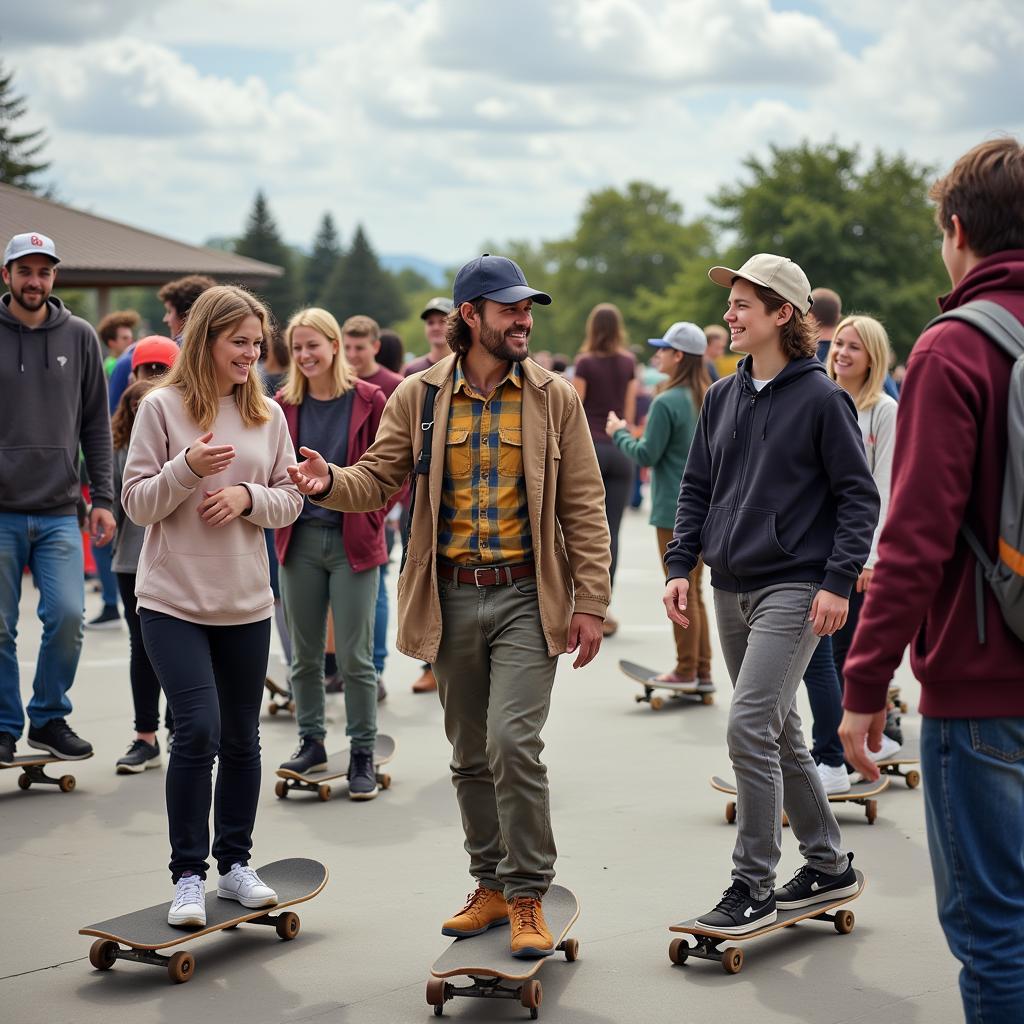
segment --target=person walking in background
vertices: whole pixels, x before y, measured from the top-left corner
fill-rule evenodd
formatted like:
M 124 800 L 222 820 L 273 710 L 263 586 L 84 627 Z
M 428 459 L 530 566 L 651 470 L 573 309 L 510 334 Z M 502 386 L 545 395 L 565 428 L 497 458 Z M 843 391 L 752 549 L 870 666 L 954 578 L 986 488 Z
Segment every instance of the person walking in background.
M 660 384 L 650 408 L 642 437 L 634 440 L 624 419 L 609 411 L 606 426 L 607 433 L 622 452 L 639 464 L 652 468 L 650 524 L 654 526 L 662 568 L 667 573 L 664 557 L 673 534 L 680 484 L 702 404 L 710 383 L 705 363 L 706 341 L 704 332 L 693 323 L 677 322 L 670 326 L 662 338 L 648 341 L 656 350 L 657 369 L 668 378 Z M 702 594 L 703 561 L 699 560 L 689 577 L 688 628 L 672 622 L 676 651 L 675 668 L 656 677 L 667 682 L 712 686 L 710 630 Z
M 594 443 L 605 489 L 605 508 L 611 540 L 611 579 L 613 590 L 618 557 L 618 537 L 622 516 L 628 502 L 633 476 L 633 467 L 629 458 L 612 443 L 605 430 L 609 413 L 613 412 L 633 428 L 636 421 L 636 394 L 635 357 L 628 351 L 625 327 L 619 310 L 614 304 L 604 303 L 594 307 L 588 316 L 584 341 L 575 363 L 575 372 L 572 382 L 581 398 Z M 619 624 L 608 614 L 603 623 L 604 636 L 614 635 Z
M 16 643 L 24 569 L 29 567 L 39 591 L 38 614 L 43 627 L 28 715 L 28 746 L 68 759 L 88 758 L 93 748 L 66 723 L 72 707 L 68 694 L 75 678 L 81 650 L 84 601 L 83 549 L 76 510 L 80 496 L 79 450 L 83 450 L 92 485 L 89 528 L 93 545 L 100 549 L 113 539 L 111 447 L 106 384 L 99 341 L 91 325 L 72 315 L 52 293 L 59 261 L 53 240 L 34 231 L 13 236 L 5 247 L 2 278 L 9 291 L 0 298 L 0 506 L 0 761 L 12 761 L 24 724 Z
M 275 329 L 268 343 L 261 351 L 261 361 L 259 365 L 259 369 L 265 392 L 269 397 L 273 398 L 283 385 L 290 367 L 290 356 L 287 344 L 280 331 Z
M 705 365 L 709 378 L 712 383 L 720 379 L 720 373 L 717 364 L 718 359 L 726 353 L 729 339 L 728 331 L 720 324 L 707 325 L 703 330 L 707 340 L 707 349 L 704 357 Z
M 267 311 L 253 295 L 237 287 L 217 286 L 202 292 L 189 313 L 179 357 L 169 374 L 144 397 L 132 431 L 121 499 L 129 519 L 146 530 L 138 567 L 136 593 L 145 647 L 171 708 L 176 731 L 165 781 L 174 897 L 167 918 L 171 925 L 206 926 L 204 883 L 210 851 L 209 820 L 213 803 L 214 835 L 212 850 L 219 873 L 217 894 L 251 908 L 274 905 L 278 897 L 248 865 L 260 786 L 259 713 L 268 658 L 273 601 L 263 529 L 288 526 L 301 512 L 302 500 L 286 471 L 294 455 L 282 409 L 265 397 L 255 364 L 272 327 Z M 215 798 L 212 789 L 213 759 L 219 761 Z
M 112 372 L 117 360 L 135 341 L 135 332 L 141 320 L 140 315 L 134 310 L 120 310 L 108 314 L 102 318 L 97 326 L 97 333 L 104 348 L 104 369 L 108 377 Z
M 401 377 L 404 363 L 404 347 L 401 337 L 393 330 L 385 329 L 380 331 L 380 344 L 375 357 L 378 364 Z
M 961 962 L 960 987 L 967 1024 L 1018 1021 L 1024 1002 L 1024 651 L 1018 595 L 1016 629 L 985 582 L 964 531 L 968 527 L 988 558 L 1000 557 L 1008 580 L 1024 566 L 1019 534 L 1000 533 L 1010 457 L 1021 458 L 1010 446 L 1010 411 L 1019 416 L 1021 393 L 1020 363 L 973 324 L 945 319 L 927 327 L 913 348 L 902 390 L 897 421 L 889 513 L 855 637 L 845 663 L 845 709 L 841 733 L 848 760 L 870 780 L 880 773 L 869 755 L 881 742 L 889 683 L 909 644 L 912 668 L 921 685 L 921 760 L 928 840 L 940 921 L 952 953 Z M 966 153 L 930 190 L 942 236 L 942 257 L 954 289 L 938 302 L 946 314 L 979 300 L 995 303 L 1019 340 L 1024 332 L 1024 146 L 1011 137 L 984 142 Z
M 179 346 L 169 338 L 158 336 L 147 336 L 135 344 L 131 352 L 131 371 L 130 382 L 145 382 L 154 383 L 166 374 L 174 364 L 179 354 Z
M 387 562 L 382 509 L 345 515 L 305 500 L 296 524 L 277 531 L 276 542 L 285 612 L 293 648 L 291 679 L 299 737 L 298 750 L 280 767 L 304 774 L 327 769 L 324 673 L 327 615 L 332 614 L 339 672 L 344 682 L 346 733 L 350 742 L 349 795 L 352 800 L 372 800 L 378 792 L 373 756 L 377 733 L 378 682 L 373 662 L 373 630 L 380 566 Z M 354 465 L 374 441 L 386 399 L 383 390 L 356 377 L 343 352 L 343 332 L 329 311 L 309 307 L 293 315 L 286 328 L 293 369 L 278 397 L 295 448 L 304 447 L 321 450 L 338 466 Z M 346 323 L 358 331 L 369 328 L 364 317 Z

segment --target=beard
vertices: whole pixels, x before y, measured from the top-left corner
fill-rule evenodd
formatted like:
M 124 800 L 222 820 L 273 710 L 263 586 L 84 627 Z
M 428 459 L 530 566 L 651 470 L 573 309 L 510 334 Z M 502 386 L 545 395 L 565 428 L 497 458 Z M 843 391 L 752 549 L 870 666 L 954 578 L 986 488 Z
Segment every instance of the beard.
M 11 293 L 13 298 L 21 307 L 29 312 L 36 312 L 43 307 L 49 297 L 50 293 L 45 291 L 38 292 L 34 294 L 26 295 L 24 289 L 19 290 L 15 288 L 13 281 L 11 283 Z
M 503 333 L 493 328 L 484 321 L 481 321 L 480 330 L 480 342 L 487 351 L 497 359 L 512 362 L 522 362 L 529 354 L 528 341 L 529 343 L 530 329 L 526 330 L 526 345 L 520 350 L 514 347 L 507 337 L 512 329 Z

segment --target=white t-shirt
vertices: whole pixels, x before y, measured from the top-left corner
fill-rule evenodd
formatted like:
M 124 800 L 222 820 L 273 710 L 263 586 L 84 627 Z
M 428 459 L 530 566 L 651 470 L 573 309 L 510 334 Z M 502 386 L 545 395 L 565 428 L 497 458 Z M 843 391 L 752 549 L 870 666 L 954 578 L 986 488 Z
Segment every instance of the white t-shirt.
M 766 386 L 771 383 L 771 379 L 767 380 L 760 380 L 752 378 L 751 377 L 752 383 L 757 391 L 759 392 Z

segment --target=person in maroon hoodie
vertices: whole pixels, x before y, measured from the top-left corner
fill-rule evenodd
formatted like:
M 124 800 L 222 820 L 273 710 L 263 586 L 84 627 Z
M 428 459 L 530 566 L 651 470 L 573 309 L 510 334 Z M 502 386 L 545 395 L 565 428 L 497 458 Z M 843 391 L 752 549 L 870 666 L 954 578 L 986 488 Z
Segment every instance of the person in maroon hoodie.
M 1024 1000 L 1024 644 L 1010 631 L 989 588 L 976 594 L 976 563 L 959 529 L 968 522 L 990 553 L 996 550 L 1008 436 L 1007 406 L 1012 362 L 1006 352 L 973 327 L 960 321 L 945 321 L 925 329 L 910 358 L 898 412 L 890 510 L 881 538 L 877 565 L 845 669 L 845 713 L 840 732 L 849 761 L 869 780 L 879 774 L 864 748 L 879 749 L 888 683 L 910 643 L 913 671 L 921 683 L 921 749 L 929 846 L 936 886 L 939 917 L 952 952 L 961 962 L 960 986 L 968 1022 L 1019 1020 Z M 939 301 L 944 312 L 982 298 L 999 304 L 1024 323 L 1024 147 L 1009 137 L 975 146 L 931 189 L 943 235 L 942 253 L 954 290 Z M 978 600 L 983 601 L 985 641 L 977 639 Z

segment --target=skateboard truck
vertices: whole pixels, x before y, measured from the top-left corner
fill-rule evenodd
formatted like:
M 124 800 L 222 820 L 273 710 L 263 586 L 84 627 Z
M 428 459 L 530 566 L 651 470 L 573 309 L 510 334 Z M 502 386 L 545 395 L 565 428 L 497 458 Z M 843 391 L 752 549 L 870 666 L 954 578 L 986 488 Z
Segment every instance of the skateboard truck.
M 74 790 L 76 786 L 76 780 L 74 776 L 67 774 L 57 778 L 47 775 L 42 765 L 27 765 L 22 768 L 22 773 L 18 778 L 18 785 L 21 790 L 28 790 L 33 783 L 58 786 L 61 792 L 67 793 Z

